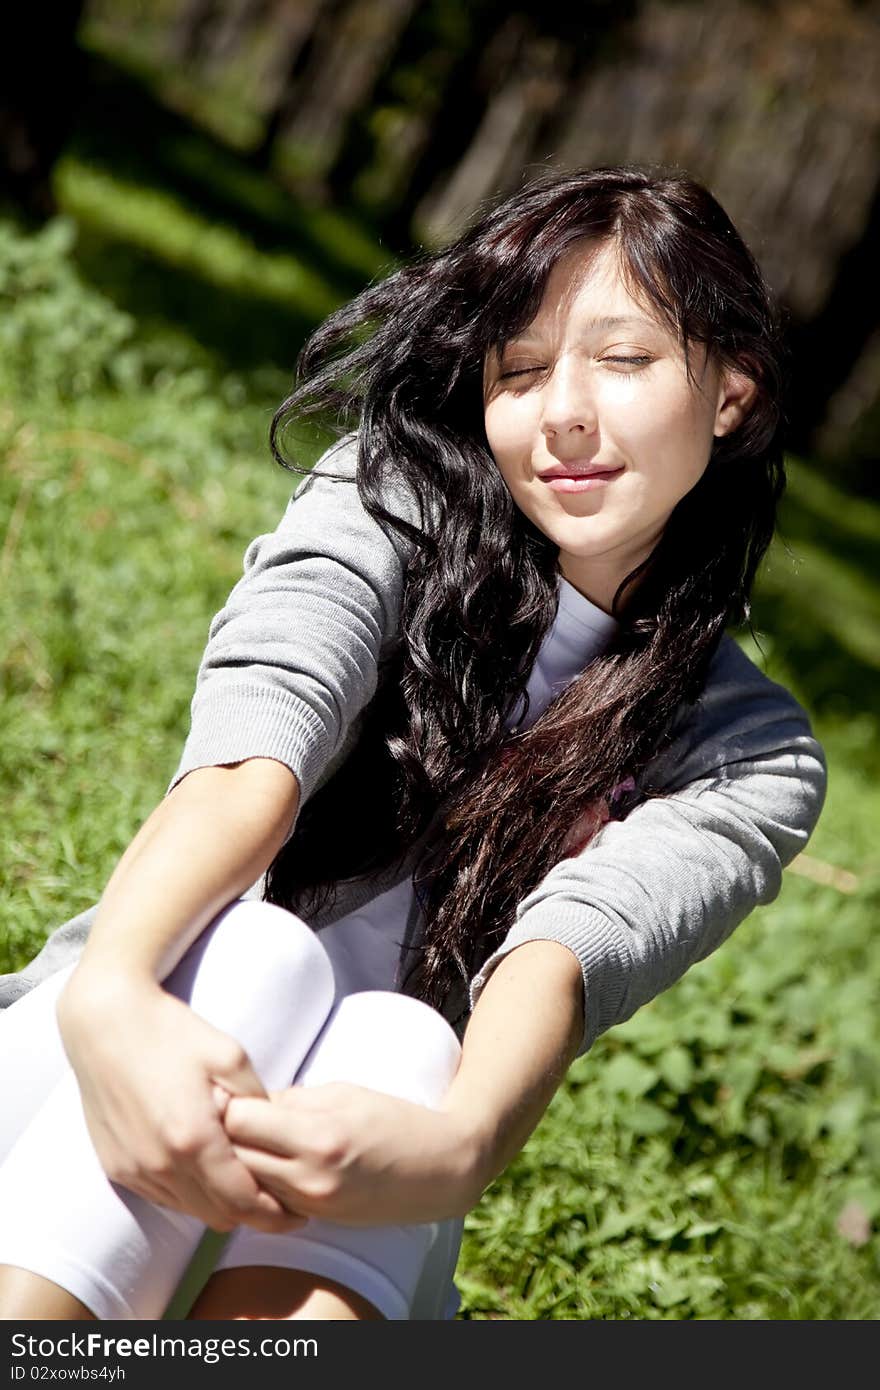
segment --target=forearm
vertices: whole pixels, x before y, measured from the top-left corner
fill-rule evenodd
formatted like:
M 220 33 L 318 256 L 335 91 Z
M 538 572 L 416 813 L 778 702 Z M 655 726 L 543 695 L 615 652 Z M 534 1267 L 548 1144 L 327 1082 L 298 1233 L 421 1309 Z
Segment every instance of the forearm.
M 266 759 L 252 759 L 233 766 L 203 768 L 190 773 L 154 810 L 124 853 L 108 883 L 79 966 L 80 975 L 119 973 L 161 980 L 171 970 L 203 928 L 221 909 L 252 885 L 272 861 L 298 812 L 299 790 L 295 776 L 281 763 Z
M 519 1152 L 542 1116 L 576 1054 L 583 1034 L 583 985 L 580 964 L 572 952 L 555 941 L 524 942 L 500 961 L 480 995 L 466 1030 L 459 1067 L 442 1107 L 457 1117 L 470 1141 L 475 1185 L 482 1191 Z

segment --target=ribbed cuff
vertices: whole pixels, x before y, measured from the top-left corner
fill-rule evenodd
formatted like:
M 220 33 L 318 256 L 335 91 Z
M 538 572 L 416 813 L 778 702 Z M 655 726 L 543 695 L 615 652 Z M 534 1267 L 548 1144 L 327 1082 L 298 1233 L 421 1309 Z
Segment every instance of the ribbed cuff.
M 194 698 L 192 725 L 177 768 L 167 790 L 171 790 L 188 773 L 200 767 L 224 765 L 255 757 L 271 758 L 285 764 L 296 776 L 300 785 L 300 805 L 308 798 L 333 750 L 331 739 L 324 725 L 312 708 L 287 691 L 269 689 L 264 685 L 227 685 Z
M 605 915 L 594 908 L 564 900 L 557 902 L 546 900 L 526 910 L 499 947 L 486 961 L 469 984 L 470 1004 L 473 1009 L 492 972 L 503 958 L 518 946 L 534 940 L 553 940 L 565 946 L 575 954 L 581 966 L 584 988 L 585 1020 L 584 1034 L 576 1056 L 586 1053 L 598 1036 L 620 1020 L 631 960 L 619 927 Z

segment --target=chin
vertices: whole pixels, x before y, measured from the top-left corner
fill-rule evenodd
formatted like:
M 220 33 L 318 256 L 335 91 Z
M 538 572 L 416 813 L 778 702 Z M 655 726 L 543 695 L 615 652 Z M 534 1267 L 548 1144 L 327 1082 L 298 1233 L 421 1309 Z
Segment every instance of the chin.
M 586 561 L 600 558 L 619 543 L 619 538 L 606 532 L 599 533 L 595 528 L 591 528 L 591 535 L 586 539 L 583 534 L 583 528 L 579 528 L 580 534 L 572 534 L 568 528 L 555 528 L 552 538 L 572 559 Z

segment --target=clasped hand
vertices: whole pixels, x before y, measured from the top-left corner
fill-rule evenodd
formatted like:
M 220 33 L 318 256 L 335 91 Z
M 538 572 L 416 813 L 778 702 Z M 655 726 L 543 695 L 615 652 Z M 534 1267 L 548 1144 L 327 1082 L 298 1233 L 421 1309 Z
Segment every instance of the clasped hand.
M 223 1113 L 224 1125 L 235 1152 L 263 1190 L 273 1195 L 285 1210 L 357 1226 L 426 1222 L 466 1213 L 480 1195 L 474 1189 L 476 1165 L 466 1126 L 452 1111 L 434 1110 L 358 1085 L 337 1082 L 311 1086 L 295 1086 L 265 1097 L 226 1097 Z
M 87 976 L 66 989 L 58 1008 L 63 1041 L 79 1084 L 85 1120 L 100 1163 L 111 1180 L 155 1204 L 192 1215 L 215 1230 L 228 1231 L 242 1224 L 271 1233 L 294 1230 L 314 1215 L 352 1225 L 396 1224 L 435 1220 L 467 1211 L 477 1199 L 475 1145 L 459 1113 L 425 1108 L 361 1086 L 339 1083 L 293 1088 L 267 1095 L 245 1052 L 231 1037 L 199 1018 L 187 1005 L 157 987 L 115 980 L 109 992 Z

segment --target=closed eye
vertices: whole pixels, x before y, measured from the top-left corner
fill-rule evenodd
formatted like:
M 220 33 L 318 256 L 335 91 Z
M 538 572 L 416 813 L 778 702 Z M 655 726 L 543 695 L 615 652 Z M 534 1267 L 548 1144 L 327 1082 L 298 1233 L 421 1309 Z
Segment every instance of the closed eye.
M 604 363 L 614 363 L 630 366 L 633 370 L 651 364 L 655 359 L 649 355 L 642 355 L 630 356 L 616 355 L 599 359 Z M 540 366 L 512 369 L 500 374 L 498 379 L 501 381 L 514 379 L 543 370 Z M 625 371 L 619 374 L 631 374 Z
M 649 364 L 655 360 L 649 355 L 642 355 L 640 356 L 611 356 L 601 359 L 604 362 L 622 363 L 630 365 L 635 368 Z M 624 372 L 625 375 L 632 374 L 628 372 Z

